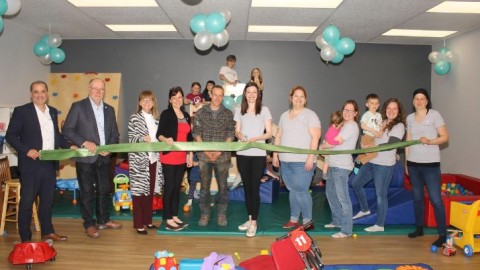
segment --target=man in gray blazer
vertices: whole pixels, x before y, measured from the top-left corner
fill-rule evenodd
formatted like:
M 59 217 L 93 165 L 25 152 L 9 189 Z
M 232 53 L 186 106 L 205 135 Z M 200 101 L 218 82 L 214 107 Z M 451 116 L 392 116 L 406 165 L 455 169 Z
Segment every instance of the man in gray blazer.
M 86 148 L 92 153 L 96 153 L 98 145 L 102 145 L 115 144 L 119 142 L 119 134 L 115 116 L 115 112 L 113 107 L 103 102 L 105 94 L 105 83 L 102 79 L 96 78 L 89 81 L 89 96 L 83 100 L 73 103 L 65 121 L 62 131 L 63 135 L 70 141 L 79 147 Z M 110 195 L 110 152 L 101 152 L 94 156 L 80 158 L 76 158 L 76 170 L 80 191 L 80 204 L 81 214 L 84 221 L 83 225 L 86 230 L 86 236 L 97 239 L 100 235 L 98 229 L 116 229 L 121 228 L 121 224 L 110 220 L 109 209 L 111 202 Z M 95 212 L 96 216 L 96 222 L 94 219 L 94 198 L 96 208 Z

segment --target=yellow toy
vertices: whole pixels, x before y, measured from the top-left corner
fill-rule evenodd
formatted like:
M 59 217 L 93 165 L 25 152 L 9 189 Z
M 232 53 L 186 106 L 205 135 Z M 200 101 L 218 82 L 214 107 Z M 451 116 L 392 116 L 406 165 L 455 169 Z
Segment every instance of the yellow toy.
M 459 229 L 459 231 L 454 237 L 454 244 L 462 248 L 465 255 L 468 256 L 472 256 L 476 252 L 480 252 L 480 219 L 478 214 L 480 209 L 480 199 L 471 204 L 466 204 L 461 202 L 453 201 L 451 202 L 450 215 L 450 224 L 455 227 Z
M 132 197 L 129 188 L 129 181 L 128 177 L 124 174 L 117 174 L 113 180 L 115 187 L 115 192 L 113 197 L 112 198 L 114 208 L 116 211 L 120 211 L 122 209 L 128 209 L 132 210 L 133 208 Z

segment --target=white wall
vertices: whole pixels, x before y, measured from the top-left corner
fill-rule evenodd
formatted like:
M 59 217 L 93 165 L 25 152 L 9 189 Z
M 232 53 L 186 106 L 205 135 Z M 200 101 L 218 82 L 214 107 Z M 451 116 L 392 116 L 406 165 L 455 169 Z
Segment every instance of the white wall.
M 16 23 L 12 22 L 8 19 L 4 19 L 4 29 L 0 36 L 0 106 L 11 105 L 20 105 L 30 101 L 29 87 L 30 83 L 36 80 L 42 80 L 46 81 L 50 72 L 50 67 L 42 65 L 34 54 L 33 49 L 34 43 L 40 39 L 41 35 L 30 30 Z
M 442 173 L 459 173 L 475 177 L 480 177 L 480 108 L 479 104 L 480 100 L 480 50 L 478 49 L 480 40 L 480 31 L 474 31 L 452 39 L 447 40 L 446 45 L 455 55 L 455 59 L 452 65 L 450 73 L 443 76 L 438 76 L 432 69 L 432 100 L 433 108 L 439 110 L 446 122 L 450 137 L 448 146 L 442 150 Z M 433 46 L 433 50 L 437 50 L 443 46 L 443 41 Z

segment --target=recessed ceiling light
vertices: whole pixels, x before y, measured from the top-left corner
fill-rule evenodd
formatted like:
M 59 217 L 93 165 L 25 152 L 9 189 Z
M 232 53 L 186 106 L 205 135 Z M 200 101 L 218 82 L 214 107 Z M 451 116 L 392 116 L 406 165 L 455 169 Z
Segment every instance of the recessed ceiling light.
M 80 7 L 158 7 L 158 5 L 155 0 L 67 0 L 75 6 Z
M 156 25 L 152 24 L 150 25 L 130 25 L 122 24 L 124 25 L 116 24 L 109 24 L 105 26 L 107 27 L 114 31 L 121 32 L 168 32 L 177 31 L 175 27 L 171 24 L 167 25 L 160 25 L 162 24 Z
M 319 27 L 317 26 L 282 26 L 262 25 L 249 25 L 248 28 L 248 32 L 253 33 L 312 33 Z
M 294 0 L 296 1 L 288 0 L 252 0 L 251 7 L 273 7 L 296 8 L 335 8 L 344 0 Z
M 400 36 L 421 37 L 445 37 L 457 32 L 458 31 L 454 31 L 432 30 L 422 30 L 402 29 L 392 29 L 381 35 L 388 36 Z
M 445 1 L 429 10 L 426 12 L 439 13 L 480 13 L 480 2 L 463 2 Z

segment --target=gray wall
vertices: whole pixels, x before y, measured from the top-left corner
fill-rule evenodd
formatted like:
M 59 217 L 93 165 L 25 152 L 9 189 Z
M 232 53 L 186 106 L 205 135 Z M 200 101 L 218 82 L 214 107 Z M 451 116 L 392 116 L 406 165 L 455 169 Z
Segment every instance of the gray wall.
M 123 84 L 123 91 L 120 97 L 120 114 L 122 141 L 126 140 L 126 125 L 129 115 L 135 111 L 137 96 L 141 90 L 150 89 L 156 92 L 159 100 L 160 110 L 166 108 L 168 100 L 168 89 L 179 84 L 188 94 L 192 81 L 199 81 L 203 88 L 206 81 L 212 79 L 219 83 L 218 74 L 219 68 L 224 65 L 226 56 L 234 53 L 237 58 L 236 70 L 241 81 L 248 81 L 251 69 L 258 66 L 264 75 L 265 89 L 264 104 L 271 109 L 276 124 L 281 114 L 288 109 L 288 94 L 293 85 L 300 84 L 308 90 L 308 106 L 317 112 L 322 122 L 322 129 L 326 130 L 331 112 L 340 108 L 345 100 L 354 99 L 360 104 L 361 114 L 364 110 L 364 97 L 371 92 L 377 93 L 383 101 L 391 97 L 397 97 L 403 102 L 407 112 L 411 111 L 411 92 L 420 86 L 430 90 L 431 66 L 427 58 L 432 46 L 357 44 L 356 51 L 339 65 L 326 64 L 320 60 L 319 52 L 313 42 L 245 41 L 231 41 L 225 50 L 212 50 L 205 53 L 195 51 L 192 40 L 64 40 L 62 47 L 66 53 L 66 61 L 60 65 L 52 65 L 51 72 L 122 72 Z
M 478 30 L 448 40 L 446 45 L 454 54 L 454 59 L 451 70 L 447 75 L 441 76 L 432 71 L 432 94 L 433 108 L 440 112 L 446 123 L 449 135 L 449 141 L 447 145 L 444 145 L 441 153 L 442 161 L 442 173 L 459 173 L 468 175 L 474 177 L 480 178 L 479 154 L 480 150 L 480 143 L 477 141 L 480 136 L 480 127 L 478 124 L 480 117 L 480 112 L 478 104 L 480 97 L 479 84 L 480 86 L 480 78 L 479 74 L 480 66 L 480 58 L 478 52 L 478 46 L 480 39 L 480 31 Z M 444 46 L 444 42 L 438 42 L 433 49 L 437 51 Z

